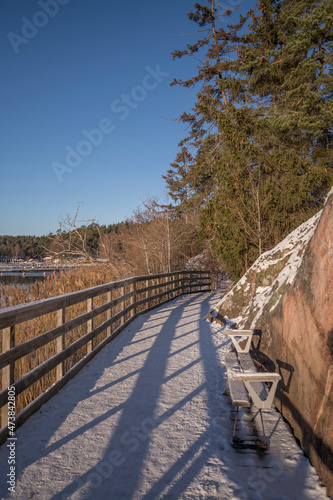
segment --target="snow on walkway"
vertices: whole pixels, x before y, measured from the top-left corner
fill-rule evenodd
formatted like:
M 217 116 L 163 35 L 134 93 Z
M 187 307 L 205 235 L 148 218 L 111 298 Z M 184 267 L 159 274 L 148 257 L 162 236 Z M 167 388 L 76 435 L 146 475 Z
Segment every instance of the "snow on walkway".
M 225 368 L 219 361 L 218 351 L 225 352 L 230 345 L 223 334 L 202 318 L 220 298 L 218 294 L 201 293 L 182 297 L 138 318 L 99 354 L 53 398 L 16 431 L 17 481 L 15 494 L 8 493 L 6 484 L 8 469 L 8 449 L 4 444 L 0 449 L 0 498 L 30 499 L 140 499 L 144 500 L 167 499 L 246 499 L 254 500 L 327 499 L 324 488 L 320 484 L 318 477 L 292 436 L 288 427 L 278 412 L 265 412 L 264 416 L 270 447 L 266 453 L 250 450 L 235 450 L 231 445 L 234 411 L 229 397 L 222 395 L 225 379 Z M 250 423 L 250 416 L 247 409 L 241 413 L 238 432 L 255 432 Z

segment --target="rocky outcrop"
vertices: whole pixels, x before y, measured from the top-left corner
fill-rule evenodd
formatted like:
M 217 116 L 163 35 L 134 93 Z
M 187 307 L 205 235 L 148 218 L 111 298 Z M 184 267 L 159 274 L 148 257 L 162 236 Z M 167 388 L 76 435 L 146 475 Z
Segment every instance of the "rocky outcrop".
M 333 288 L 333 193 L 332 189 L 324 208 L 320 213 L 295 231 L 277 247 L 263 255 L 218 306 L 219 313 L 233 321 L 237 327 L 257 329 L 252 353 L 268 369 L 280 372 L 282 379 L 276 396 L 276 405 L 291 425 L 305 453 L 310 459 L 322 481 L 326 486 L 328 494 L 333 498 L 333 306 L 332 302 Z

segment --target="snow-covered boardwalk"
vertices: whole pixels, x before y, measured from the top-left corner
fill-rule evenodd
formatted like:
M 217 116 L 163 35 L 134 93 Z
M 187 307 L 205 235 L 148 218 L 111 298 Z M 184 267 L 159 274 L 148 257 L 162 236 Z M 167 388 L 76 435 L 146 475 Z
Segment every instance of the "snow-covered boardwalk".
M 225 379 L 225 370 L 219 359 L 218 351 L 226 351 L 230 343 L 217 328 L 202 319 L 219 299 L 221 294 L 200 293 L 181 297 L 138 318 L 101 352 L 48 403 L 16 432 L 17 481 L 15 494 L 7 492 L 8 450 L 4 444 L 0 449 L 0 498 L 35 499 L 163 499 L 248 499 L 302 500 L 327 498 L 316 473 L 302 453 L 278 412 L 263 412 L 270 448 L 266 453 L 250 450 L 235 450 L 231 445 L 234 410 L 228 397 L 222 395 Z M 253 437 L 256 430 L 250 422 L 250 415 L 247 409 L 241 415 L 238 431 Z

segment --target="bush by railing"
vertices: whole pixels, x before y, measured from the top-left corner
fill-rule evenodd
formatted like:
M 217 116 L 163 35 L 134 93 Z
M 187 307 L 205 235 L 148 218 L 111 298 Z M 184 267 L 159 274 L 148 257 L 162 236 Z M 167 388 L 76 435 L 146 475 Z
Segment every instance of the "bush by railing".
M 212 290 L 211 277 L 209 272 L 199 271 L 181 271 L 171 273 L 134 277 L 39 301 L 7 308 L 0 310 L 1 348 L 0 360 L 1 378 L 1 388 L 0 397 L 1 419 L 0 443 L 7 439 L 8 403 L 8 386 L 13 387 L 16 395 L 16 403 L 17 413 L 15 423 L 17 428 L 56 393 L 98 352 L 115 337 L 137 316 L 156 307 L 181 294 Z M 17 328 L 26 328 L 35 333 L 31 338 L 20 344 L 15 344 L 15 336 Z

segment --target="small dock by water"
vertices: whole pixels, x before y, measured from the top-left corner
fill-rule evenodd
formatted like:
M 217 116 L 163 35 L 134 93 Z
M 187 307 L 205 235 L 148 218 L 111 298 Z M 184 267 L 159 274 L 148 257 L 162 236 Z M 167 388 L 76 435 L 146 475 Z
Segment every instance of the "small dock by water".
M 3 275 L 10 273 L 33 273 L 54 272 L 52 271 L 58 272 L 73 269 L 77 266 L 61 265 L 29 265 L 22 265 L 18 266 L 0 265 L 0 273 L 3 273 Z

